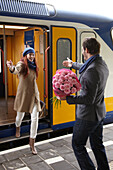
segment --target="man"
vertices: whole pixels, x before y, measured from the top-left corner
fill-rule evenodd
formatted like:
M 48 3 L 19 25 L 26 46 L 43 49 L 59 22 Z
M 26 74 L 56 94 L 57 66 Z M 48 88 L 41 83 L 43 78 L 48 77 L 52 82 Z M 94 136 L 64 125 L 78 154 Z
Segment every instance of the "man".
M 78 104 L 77 111 L 77 119 L 74 126 L 73 131 L 72 146 L 76 157 L 78 161 L 79 165 L 82 170 L 95 170 L 95 167 L 93 163 L 88 154 L 85 146 L 88 138 L 89 137 L 91 147 L 94 154 L 97 162 L 98 170 L 109 170 L 109 167 L 102 139 L 103 137 L 102 132 L 103 134 L 103 120 L 105 116 L 106 113 L 104 99 L 104 92 L 109 72 L 106 64 L 100 55 L 99 56 L 100 50 L 100 45 L 98 41 L 94 38 L 88 38 L 84 40 L 83 45 L 82 53 L 84 57 L 85 63 L 82 65 L 78 63 L 74 63 L 68 60 L 64 61 L 63 65 L 67 67 L 71 64 L 72 68 L 77 69 L 79 69 L 80 77 L 80 82 L 82 86 L 82 88 L 79 95 L 74 96 L 72 95 L 65 98 L 61 98 L 61 101 L 62 100 L 66 99 L 68 104 Z

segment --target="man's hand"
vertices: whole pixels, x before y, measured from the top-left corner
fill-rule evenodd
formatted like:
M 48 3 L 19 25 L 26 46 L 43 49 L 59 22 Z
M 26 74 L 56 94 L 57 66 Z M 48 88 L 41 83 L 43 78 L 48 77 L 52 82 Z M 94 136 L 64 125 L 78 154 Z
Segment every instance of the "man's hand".
M 62 97 L 56 96 L 58 100 L 66 100 L 66 96 Z
M 64 60 L 62 64 L 66 67 L 72 67 L 73 61 L 71 60 L 67 57 L 67 60 Z

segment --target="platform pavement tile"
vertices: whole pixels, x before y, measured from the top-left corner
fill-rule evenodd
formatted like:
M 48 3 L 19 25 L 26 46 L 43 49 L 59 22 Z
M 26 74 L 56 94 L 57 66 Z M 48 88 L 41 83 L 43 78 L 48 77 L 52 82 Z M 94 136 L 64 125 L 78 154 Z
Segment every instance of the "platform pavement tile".
M 112 127 L 110 128 L 109 128 L 113 133 L 113 127 Z
M 18 168 L 25 167 L 25 164 L 19 159 L 15 159 L 17 160 L 13 160 L 5 162 L 3 164 L 7 170 L 12 170 L 13 169 L 14 170 Z
M 35 164 L 31 164 L 28 166 L 30 169 L 31 170 L 53 170 L 51 167 L 44 162 L 39 162 Z
M 56 147 L 56 150 L 59 155 L 65 154 L 73 152 L 73 150 L 64 145 L 65 146 L 60 147 Z
M 69 154 L 65 154 L 63 155 L 62 153 L 62 158 L 63 156 L 64 160 L 66 160 L 76 168 L 76 170 L 77 170 L 81 169 L 79 167 L 79 165 L 75 156 L 74 153 L 67 153 Z
M 52 158 L 58 156 L 59 156 L 56 150 L 50 149 L 49 150 L 43 151 L 38 153 L 38 155 L 44 159 L 47 159 Z
M 60 147 L 66 145 L 68 142 L 63 139 L 61 139 L 54 141 L 50 142 L 51 144 L 57 147 Z
M 47 143 L 45 144 L 44 144 L 36 146 L 37 150 L 39 150 L 39 152 L 42 151 L 50 149 L 54 149 L 56 147 L 52 145 L 53 144 Z
M 107 142 L 105 141 L 111 140 L 107 137 L 109 136 L 103 136 L 103 142 Z
M 21 157 L 25 156 L 26 157 L 33 156 L 32 152 L 31 151 L 30 149 L 27 153 L 27 151 L 24 153 L 23 151 L 23 155 Z M 39 153 L 38 149 L 37 152 Z
M 81 170 L 79 166 L 76 162 L 72 162 L 71 164 L 73 164 L 76 168 L 76 170 Z M 109 164 L 110 168 L 110 170 L 113 170 L 113 162 L 112 160 Z
M 112 131 L 108 133 L 106 133 L 105 137 L 109 139 L 107 140 L 111 139 L 109 140 L 113 140 L 113 132 Z
M 108 145 L 110 146 L 106 146 L 105 148 L 106 152 L 108 150 L 113 150 L 113 145 Z
M 73 150 L 72 145 L 72 144 L 68 142 L 68 143 L 64 145 L 66 146 L 72 150 Z
M 25 148 L 27 149 L 23 149 L 19 151 L 23 154 L 21 155 L 28 155 L 33 153 L 31 152 L 30 148 Z
M 104 128 L 103 131 L 103 135 L 107 135 L 105 134 L 112 132 L 112 130 L 107 128 Z
M 0 155 L 0 164 L 6 161 L 6 158 L 4 156 Z
M 21 159 L 24 163 L 28 165 L 31 164 L 43 161 L 38 155 L 33 155 L 29 156 L 23 157 Z
M 112 160 L 109 164 L 110 168 L 110 170 L 113 170 L 113 162 Z
M 72 143 L 72 137 L 73 136 L 64 138 L 64 140 L 70 143 Z
M 32 156 L 33 155 L 30 148 L 25 148 L 27 149 L 23 149 L 19 151 L 23 154 L 22 155 L 24 155 L 25 157 L 28 156 Z M 38 153 L 41 151 L 38 147 L 37 149 L 37 145 L 36 148 Z M 22 157 L 23 157 L 24 156 L 22 156 Z
M 109 127 L 107 128 L 113 131 L 113 126 L 111 126 Z M 110 124 L 109 123 L 109 125 L 110 125 Z
M 75 162 L 71 162 L 71 166 L 72 164 L 74 166 L 76 170 L 81 170 L 79 165 L 77 161 L 73 161 Z
M 5 169 L 2 165 L 1 163 L 0 165 L 0 170 L 5 170 Z
M 106 150 L 106 154 L 109 162 L 113 161 L 113 149 L 111 150 Z
M 26 166 L 21 168 L 15 169 L 18 170 L 31 170 Z
M 75 153 L 70 153 L 66 154 L 62 154 L 62 157 L 66 160 L 71 163 L 72 162 L 77 162 L 77 160 L 74 154 Z
M 68 137 L 63 139 L 68 143 L 65 143 L 65 145 L 71 149 L 72 149 L 72 137 Z
M 67 161 L 63 160 L 64 161 L 57 162 L 49 165 L 55 170 L 76 170 L 76 166 L 75 168 L 74 166 L 69 164 Z
M 78 163 L 76 158 L 74 154 L 75 153 L 70 153 L 66 154 L 62 154 L 62 157 L 69 162 L 75 166 L 79 168 L 79 165 L 77 165 Z M 97 166 L 97 164 L 93 153 L 91 152 L 89 152 L 89 155 L 95 166 Z M 74 164 L 74 162 L 75 162 L 75 163 Z
M 17 159 L 18 158 L 23 156 L 23 154 L 19 151 L 14 151 L 16 152 L 11 152 L 4 155 L 4 156 L 8 161 Z

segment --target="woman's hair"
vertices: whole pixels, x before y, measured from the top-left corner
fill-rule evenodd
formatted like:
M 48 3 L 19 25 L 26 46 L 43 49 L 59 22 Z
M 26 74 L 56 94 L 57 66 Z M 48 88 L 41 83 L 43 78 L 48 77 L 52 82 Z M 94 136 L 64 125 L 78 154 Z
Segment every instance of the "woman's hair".
M 84 51 L 87 47 L 89 53 L 92 55 L 95 55 L 100 53 L 100 43 L 94 38 L 87 38 L 83 41 L 83 45 L 82 43 Z
M 29 73 L 28 64 L 27 60 L 27 56 L 23 56 L 25 57 L 22 57 L 20 61 L 22 61 L 24 63 L 24 67 L 22 68 L 21 73 L 22 75 L 23 73 L 24 77 L 25 79 L 26 77 Z M 36 66 L 36 78 L 38 78 L 38 74 L 39 68 L 35 59 L 34 58 L 34 62 Z

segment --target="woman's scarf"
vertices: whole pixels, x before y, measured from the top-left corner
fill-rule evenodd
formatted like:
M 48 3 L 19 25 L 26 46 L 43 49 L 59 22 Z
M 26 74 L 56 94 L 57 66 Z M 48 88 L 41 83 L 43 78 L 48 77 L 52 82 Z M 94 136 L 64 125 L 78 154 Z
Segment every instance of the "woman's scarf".
M 27 59 L 29 69 L 31 69 L 35 71 L 36 71 L 36 65 L 34 61 L 32 62 L 28 60 Z
M 98 56 L 99 58 L 99 54 L 97 55 L 95 55 L 91 57 L 87 60 L 86 61 L 81 67 L 79 70 L 79 74 L 80 74 L 93 62 Z

